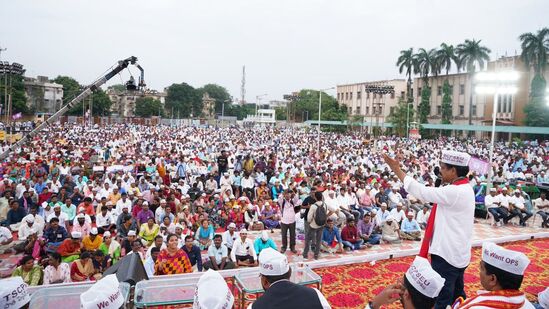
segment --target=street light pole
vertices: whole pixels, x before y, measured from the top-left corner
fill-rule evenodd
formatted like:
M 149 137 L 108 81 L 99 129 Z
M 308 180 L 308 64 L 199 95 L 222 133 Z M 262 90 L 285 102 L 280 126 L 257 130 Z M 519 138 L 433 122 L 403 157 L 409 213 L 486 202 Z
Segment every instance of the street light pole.
M 492 165 L 493 163 L 493 157 L 495 138 L 496 119 L 497 117 L 498 103 L 499 105 L 498 98 L 499 97 L 498 92 L 494 93 L 494 99 L 492 118 L 492 122 L 491 141 L 490 146 L 489 157 L 490 167 L 488 173 L 488 190 L 490 189 L 492 185 L 493 169 Z

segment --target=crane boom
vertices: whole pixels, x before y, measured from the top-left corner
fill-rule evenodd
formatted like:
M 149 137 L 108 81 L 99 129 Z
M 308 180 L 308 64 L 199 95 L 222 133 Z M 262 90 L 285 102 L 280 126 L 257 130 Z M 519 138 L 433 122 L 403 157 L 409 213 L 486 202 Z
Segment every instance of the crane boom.
M 63 115 L 69 110 L 76 105 L 92 94 L 92 92 L 100 88 L 100 87 L 114 76 L 129 66 L 130 64 L 135 65 L 138 59 L 134 56 L 129 57 L 129 58 L 119 61 L 117 66 L 115 67 L 106 74 L 98 79 L 92 84 L 85 88 L 82 92 L 43 122 L 34 129 L 25 135 L 18 141 L 1 154 L 0 155 L 0 160 L 6 159 L 13 150 L 18 148 L 38 134 L 41 130 L 58 120 L 59 117 Z M 143 78 L 143 69 L 138 65 L 137 65 L 141 72 L 142 73 L 141 78 Z

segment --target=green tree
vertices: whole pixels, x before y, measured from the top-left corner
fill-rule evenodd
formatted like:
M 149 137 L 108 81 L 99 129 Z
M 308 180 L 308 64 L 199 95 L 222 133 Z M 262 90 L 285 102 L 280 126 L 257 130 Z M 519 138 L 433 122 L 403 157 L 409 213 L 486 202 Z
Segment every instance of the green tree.
M 540 75 L 535 75 L 532 82 L 531 87 L 532 90 L 530 95 L 530 99 L 528 103 L 524 108 L 524 111 L 526 115 L 525 120 L 525 126 L 549 127 L 549 109 L 546 104 L 545 100 L 545 96 L 546 82 Z
M 421 96 L 421 100 L 418 106 L 418 118 L 420 125 L 428 123 L 428 117 L 430 114 L 430 106 L 431 88 L 427 85 L 422 88 Z M 427 131 L 422 127 L 420 127 L 420 132 L 422 136 L 427 137 L 428 137 Z
M 441 124 L 451 124 L 452 116 L 452 96 L 450 90 L 450 86 L 448 80 L 444 81 L 442 92 L 443 90 L 443 95 L 441 109 Z M 452 131 L 448 130 L 442 130 L 443 135 L 448 135 Z
M 8 97 L 11 93 L 12 115 L 20 112 L 24 114 L 29 114 L 30 110 L 27 105 L 27 101 L 25 93 L 25 89 L 23 81 L 23 76 L 16 74 L 7 74 L 7 85 L 8 86 L 4 87 L 4 78 L 3 74 L 0 78 L 0 99 L 2 110 L 5 114 L 7 104 L 10 101 L 5 102 L 5 89 L 7 89 Z M 10 85 L 10 79 L 11 81 L 11 88 Z
M 442 43 L 436 53 L 436 61 L 440 69 L 444 69 L 447 76 L 453 64 L 455 64 L 459 72 L 460 65 L 458 56 L 456 54 L 455 49 L 453 45 L 449 45 L 445 43 Z
M 193 87 L 186 83 L 179 84 L 173 84 L 167 88 L 167 95 L 166 99 L 165 106 L 166 111 L 172 111 L 172 107 L 174 111 L 179 111 L 181 117 L 188 117 L 192 114 L 193 118 L 194 117 L 200 116 L 202 112 L 202 103 L 201 99 L 200 92 Z
M 320 94 L 318 90 L 304 89 L 299 92 L 299 93 L 296 99 L 292 104 L 293 115 L 289 115 L 291 119 L 301 119 L 303 114 L 308 114 L 308 120 L 318 120 L 318 114 L 319 98 Z M 321 120 L 327 120 L 342 121 L 347 120 L 347 110 L 345 106 L 341 106 L 334 97 L 324 92 L 323 91 L 322 95 Z
M 469 75 L 470 89 L 473 89 L 473 75 L 476 73 L 477 65 L 480 70 L 484 68 L 484 64 L 490 60 L 489 55 L 492 51 L 486 47 L 481 45 L 481 40 L 470 40 L 466 39 L 464 43 L 459 44 L 456 49 L 456 53 L 458 57 L 461 68 L 465 68 Z M 469 125 L 472 125 L 472 113 L 473 93 L 471 90 L 469 98 Z
M 407 78 L 407 94 L 408 102 L 413 102 L 413 98 L 411 89 L 412 85 L 412 74 L 418 71 L 417 62 L 413 52 L 413 47 L 405 50 L 400 51 L 400 55 L 398 59 L 396 64 L 399 69 L 399 74 L 405 72 Z
M 397 106 L 393 109 L 392 113 L 388 116 L 388 121 L 393 125 L 392 132 L 400 136 L 407 136 L 407 130 L 409 123 L 413 121 L 414 117 L 414 112 L 413 105 L 403 99 L 400 99 Z
M 437 53 L 436 49 L 430 49 L 428 52 L 425 48 L 420 48 L 417 54 L 413 55 L 417 64 L 417 73 L 419 73 L 425 85 L 428 85 L 428 78 L 430 74 L 437 76 L 440 71 L 440 68 L 437 61 Z
M 208 93 L 211 98 L 215 99 L 215 113 L 221 114 L 222 110 L 222 104 L 226 104 L 225 108 L 227 108 L 227 104 L 230 104 L 231 100 L 231 96 L 225 87 L 215 84 L 207 84 L 202 87 L 197 89 L 201 98 L 204 93 Z
M 521 58 L 527 67 L 533 67 L 535 74 L 543 78 L 543 76 L 548 64 L 549 42 L 549 28 L 542 28 L 544 29 L 538 30 L 536 34 L 530 33 L 520 34 L 519 39 L 521 42 L 521 49 L 522 47 Z M 532 85 L 534 84 L 532 80 Z
M 99 90 L 94 91 L 92 95 L 92 115 L 106 116 L 110 115 L 111 108 L 112 104 L 112 102 L 106 92 L 101 89 L 97 89 Z M 86 109 L 90 108 L 86 105 Z
M 276 120 L 282 121 L 287 120 L 287 109 L 284 107 L 276 107 L 275 110 L 275 114 Z
M 67 76 L 57 76 L 52 82 L 63 85 L 63 106 L 74 99 L 78 94 L 82 91 L 81 86 L 74 78 Z M 70 109 L 67 113 L 70 115 L 82 115 L 82 102 Z
M 160 116 L 164 116 L 164 111 L 162 108 L 162 104 L 160 101 L 150 97 L 141 97 L 136 100 L 135 105 L 135 115 L 141 117 L 145 117 L 158 116 L 160 113 Z

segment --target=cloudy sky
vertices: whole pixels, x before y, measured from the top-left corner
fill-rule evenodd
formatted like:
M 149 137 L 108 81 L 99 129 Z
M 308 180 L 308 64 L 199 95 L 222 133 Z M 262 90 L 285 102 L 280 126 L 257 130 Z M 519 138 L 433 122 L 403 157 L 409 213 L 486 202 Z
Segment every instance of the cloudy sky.
M 267 100 L 281 99 L 283 94 L 305 88 L 327 88 L 339 84 L 401 77 L 395 65 L 400 50 L 410 47 L 436 48 L 442 42 L 457 44 L 468 38 L 482 39 L 484 44 L 492 49 L 492 57 L 520 52 L 517 38 L 521 33 L 534 31 L 549 26 L 547 15 L 549 4 L 547 0 L 463 0 L 459 1 L 427 0 L 386 0 L 382 1 L 360 0 L 225 0 L 221 1 L 132 0 L 80 0 L 0 0 L 0 47 L 9 49 L 1 54 L 1 59 L 23 63 L 29 76 L 44 75 L 48 76 L 69 75 L 86 85 L 90 83 L 118 60 L 135 54 L 146 71 L 145 79 L 150 88 L 159 90 L 173 83 L 186 82 L 196 87 L 209 83 L 216 83 L 226 87 L 233 96 L 240 97 L 241 71 L 246 66 L 246 100 L 254 102 L 256 95 L 267 93 Z M 128 71 L 121 76 L 113 78 L 113 84 L 128 80 Z

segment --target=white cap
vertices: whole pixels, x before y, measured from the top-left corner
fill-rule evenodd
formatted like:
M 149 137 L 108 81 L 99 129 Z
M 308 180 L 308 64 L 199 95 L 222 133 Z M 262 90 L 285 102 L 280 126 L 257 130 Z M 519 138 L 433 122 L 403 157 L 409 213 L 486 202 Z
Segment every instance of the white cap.
M 74 232 L 71 232 L 71 238 L 78 239 L 80 239 L 82 236 L 81 232 L 76 231 L 72 231 Z
M 129 231 L 128 231 L 127 235 L 130 236 L 136 236 L 137 235 L 135 230 L 131 230 Z
M 436 272 L 432 268 L 428 260 L 422 257 L 416 256 L 411 267 L 407 271 L 405 275 L 407 279 L 414 288 L 421 293 L 426 296 L 430 298 L 436 298 L 439 294 L 441 290 L 444 285 L 445 280 Z
M 490 192 L 497 192 L 497 189 L 493 187 L 491 189 L 490 187 Z
M 236 228 L 236 224 L 233 222 L 231 222 L 228 226 L 228 228 Z
M 202 275 L 198 281 L 194 296 L 193 309 L 212 309 L 233 308 L 234 298 L 231 292 L 222 276 L 217 272 L 211 269 L 210 269 Z
M 91 228 L 90 233 L 92 235 L 97 235 L 98 233 L 98 229 L 96 227 L 92 227 L 94 228 Z
M 40 205 L 44 208 L 48 207 L 49 203 L 45 201 Z
M 77 215 L 76 216 L 77 219 L 83 218 L 81 219 L 85 219 L 85 215 L 81 213 Z
M 16 276 L 18 277 L 13 277 L 1 280 L 2 284 L 0 286 L 0 308 L 17 309 L 22 307 L 30 301 L 30 296 L 27 290 L 27 285 L 20 276 Z
M 105 231 L 103 234 L 103 238 L 107 237 L 111 237 L 111 233 L 109 231 Z
M 372 209 L 370 212 L 373 214 L 377 214 L 377 210 L 376 209 Z
M 527 256 L 523 253 L 506 249 L 491 242 L 484 242 L 482 246 L 482 260 L 486 263 L 492 266 L 507 272 L 517 275 L 523 275 L 526 269 L 530 262 Z
M 168 202 L 164 199 L 161 199 L 160 203 L 166 203 Z
M 266 230 L 263 230 L 261 233 L 261 238 L 263 241 L 267 241 L 269 238 L 268 234 Z
M 86 309 L 95 309 L 101 306 L 101 308 L 109 309 L 120 308 L 124 303 L 124 297 L 120 290 L 120 285 L 115 273 L 104 277 L 93 285 L 85 292 L 80 295 L 81 308 Z
M 383 206 L 387 207 L 387 203 L 383 202 L 382 201 L 381 206 Z
M 398 190 L 401 188 L 397 185 L 393 185 L 392 188 L 392 190 Z
M 285 274 L 289 271 L 289 265 L 286 256 L 275 250 L 271 248 L 266 248 L 261 251 L 258 258 L 259 262 L 260 274 L 268 276 L 279 276 Z
M 146 201 L 145 201 L 141 204 L 144 206 L 148 206 L 150 204 Z
M 25 220 L 27 223 L 34 223 L 35 220 L 33 216 L 27 216 Z
M 468 166 L 469 161 L 471 157 L 469 154 L 462 152 L 446 150 L 442 150 L 442 155 L 440 160 L 441 162 L 457 166 Z
M 129 205 L 125 204 L 123 205 L 122 205 L 121 209 L 129 209 Z
M 542 308 L 549 308 L 549 287 L 548 287 L 543 291 L 541 291 L 538 295 L 538 301 Z
M 174 226 L 175 229 L 179 228 L 183 230 L 183 226 L 179 223 L 175 224 L 175 228 Z

